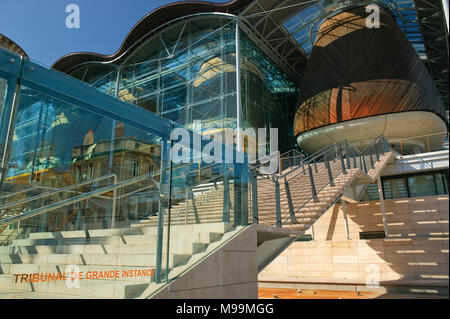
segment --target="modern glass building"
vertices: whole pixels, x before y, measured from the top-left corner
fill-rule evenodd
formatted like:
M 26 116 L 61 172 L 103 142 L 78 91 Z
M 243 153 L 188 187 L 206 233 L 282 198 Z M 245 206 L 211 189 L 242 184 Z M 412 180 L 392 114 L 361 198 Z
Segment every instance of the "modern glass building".
M 372 29 L 363 27 L 369 13 L 365 8 L 369 3 L 329 1 L 310 2 L 288 1 L 282 5 L 265 6 L 256 1 L 240 0 L 222 4 L 193 3 L 187 2 L 169 4 L 148 14 L 131 30 L 118 51 L 110 56 L 88 53 L 72 53 L 56 61 L 52 68 L 83 82 L 116 100 L 135 105 L 162 120 L 162 125 L 188 128 L 191 132 L 225 142 L 227 129 L 243 131 L 232 136 L 234 145 L 255 160 L 259 149 L 271 154 L 271 128 L 277 128 L 276 150 L 281 154 L 296 148 L 305 154 L 312 153 L 345 138 L 363 148 L 376 136 L 384 133 L 393 150 L 402 154 L 438 150 L 447 138 L 444 101 L 448 98 L 431 69 L 434 60 L 427 58 L 427 34 L 420 33 L 421 25 L 411 20 L 409 12 L 412 2 L 378 2 L 381 27 Z M 58 188 L 93 178 L 114 174 L 121 180 L 157 172 L 164 168 L 163 137 L 89 109 L 84 109 L 61 100 L 29 85 L 21 84 L 16 103 L 14 130 L 9 132 L 9 113 L 4 111 L 2 124 L 3 140 L 4 168 L 2 183 L 39 183 L 48 187 Z M 26 53 L 4 37 L 3 44 L 27 59 Z M 3 100 L 6 91 L 12 89 L 6 78 L 0 81 Z M 350 59 L 358 58 L 358 66 L 353 68 Z M 192 169 L 185 165 L 176 169 L 180 172 Z M 378 59 L 374 59 L 363 50 L 370 50 Z M 388 37 L 392 43 L 386 52 Z M 360 45 L 364 40 L 373 46 Z M 420 124 L 407 126 L 412 121 Z M 378 46 L 381 40 L 386 46 Z
M 198 130 L 204 135 L 217 134 L 224 139 L 224 129 L 229 128 L 233 129 L 254 130 L 252 137 L 243 137 L 251 146 L 255 146 L 258 128 L 267 128 L 267 142 L 270 137 L 269 128 L 279 128 L 278 137 L 280 151 L 287 151 L 293 147 L 292 138 L 292 122 L 287 113 L 290 105 L 295 105 L 298 94 L 297 86 L 282 69 L 237 26 L 237 20 L 235 16 L 223 13 L 198 13 L 178 18 L 159 26 L 151 32 L 153 36 L 144 35 L 118 58 L 112 56 L 109 61 L 97 61 L 95 56 L 87 57 L 85 62 L 73 64 L 68 68 L 63 67 L 76 58 L 76 54 L 65 57 L 56 62 L 53 67 L 89 84 L 106 93 L 161 115 L 189 129 Z M 146 21 L 149 17 L 139 23 L 134 30 Z
M 321 191 L 338 188 L 336 184 L 355 169 L 364 175 L 354 179 L 354 201 L 388 199 L 449 194 L 448 173 L 434 167 L 427 171 L 382 176 L 377 186 L 368 171 L 376 171 L 387 153 L 398 157 L 448 150 L 448 42 L 443 3 L 407 0 L 349 1 L 332 0 L 308 1 L 233 0 L 222 4 L 186 1 L 169 4 L 149 13 L 133 27 L 116 53 L 108 56 L 92 53 L 73 53 L 61 58 L 49 69 L 31 61 L 24 51 L 4 36 L 0 38 L 0 232 L 25 228 L 30 232 L 50 232 L 127 227 L 146 221 L 156 227 L 155 264 L 157 281 L 169 273 L 169 248 L 164 256 L 163 245 L 169 247 L 171 217 L 188 225 L 218 221 L 238 227 L 262 223 L 305 231 L 329 207 L 341 199 L 324 200 Z M 266 174 L 259 169 L 267 156 L 276 159 L 278 170 Z M 376 5 L 381 27 L 369 28 L 365 25 L 374 12 L 366 8 Z M 190 139 L 176 149 L 178 141 L 177 129 L 184 129 Z M 200 221 L 199 213 L 215 213 Z M 162 258 L 167 258 L 167 266 L 162 265 Z M 163 234 L 168 236 L 164 245 Z

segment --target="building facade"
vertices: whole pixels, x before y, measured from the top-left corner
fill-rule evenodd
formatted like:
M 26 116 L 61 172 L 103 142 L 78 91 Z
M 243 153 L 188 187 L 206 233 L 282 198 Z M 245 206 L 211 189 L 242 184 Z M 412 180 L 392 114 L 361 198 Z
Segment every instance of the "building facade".
M 0 232 L 26 228 L 33 233 L 132 227 L 139 223 L 156 228 L 152 244 L 157 282 L 174 270 L 174 263 L 208 246 L 215 235 L 210 233 L 194 234 L 193 224 L 220 222 L 237 227 L 266 223 L 287 235 L 292 229 L 302 233 L 288 250 L 262 272 L 267 281 L 299 279 L 298 272 L 318 263 L 325 273 L 307 275 L 325 280 L 350 279 L 343 264 L 352 263 L 358 275 L 366 263 L 354 258 L 358 246 L 371 246 L 367 239 L 381 240 L 384 251 L 389 251 L 393 235 L 425 246 L 438 237 L 444 265 L 448 266 L 448 214 L 442 213 L 442 202 L 448 201 L 448 36 L 444 4 L 428 7 L 428 1 L 299 1 L 234 0 L 226 3 L 186 2 L 171 3 L 147 14 L 129 33 L 116 53 L 108 56 L 91 53 L 73 53 L 60 58 L 49 70 L 32 62 L 21 49 L 5 37 L 1 37 L 0 89 Z M 396 207 L 398 200 L 418 201 L 410 198 L 418 198 L 437 206 L 430 219 L 422 219 L 430 227 L 421 232 L 412 216 L 416 207 Z M 334 241 L 340 241 L 332 228 L 337 216 L 346 215 L 346 204 L 353 224 L 345 217 L 346 240 L 359 238 L 342 257 L 332 249 Z M 220 160 L 224 159 L 229 148 L 236 154 L 232 161 L 206 162 L 198 159 L 198 153 L 209 143 L 221 147 Z M 310 245 L 315 251 L 305 250 L 305 254 L 315 255 L 322 244 L 328 247 L 329 257 L 305 265 L 291 249 Z M 395 266 L 388 265 L 391 253 L 379 266 L 387 270 L 384 280 L 395 280 L 392 271 L 401 276 L 407 260 L 390 259 Z M 192 140 L 174 153 L 173 131 L 184 128 Z M 277 158 L 279 170 L 268 175 L 258 169 L 266 155 Z M 256 253 L 264 240 L 258 239 L 254 230 L 251 266 L 256 275 Z M 169 239 L 175 233 L 184 253 L 169 253 Z M 414 271 L 405 271 L 404 279 L 421 279 L 417 266 Z M 327 198 L 339 182 L 344 190 L 334 199 Z M 387 218 L 385 207 L 379 214 L 374 211 L 385 201 L 391 217 Z M 168 231 L 172 223 L 186 228 L 178 233 Z M 225 145 L 228 128 L 235 131 L 230 144 Z M 379 27 L 369 28 L 366 22 L 374 17 Z M 434 21 L 433 31 L 423 32 L 430 20 Z M 188 161 L 174 162 L 179 151 Z M 439 269 L 439 279 L 448 280 L 448 274 Z M 201 150 L 195 150 L 195 139 L 200 139 Z M 196 235 L 209 243 L 198 243 Z M 432 223 L 439 224 L 434 235 Z M 252 274 L 251 292 L 256 284 Z M 238 155 L 246 160 L 237 162 Z

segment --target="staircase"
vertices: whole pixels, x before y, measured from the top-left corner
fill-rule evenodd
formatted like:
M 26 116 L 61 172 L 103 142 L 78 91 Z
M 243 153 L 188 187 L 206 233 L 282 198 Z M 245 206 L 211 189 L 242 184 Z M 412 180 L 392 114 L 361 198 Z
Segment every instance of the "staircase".
M 223 183 L 217 183 L 212 185 L 205 185 L 201 184 L 197 187 L 189 191 L 188 201 L 183 201 L 176 204 L 171 207 L 171 225 L 197 224 L 204 223 L 215 223 L 223 221 L 224 199 L 224 187 Z M 158 222 L 158 216 L 155 215 L 131 225 L 134 227 L 153 226 L 157 226 Z M 233 200 L 234 196 L 233 183 L 229 183 L 229 202 L 230 222 L 234 223 L 233 208 Z M 167 225 L 167 219 L 164 224 Z M 200 189 L 200 191 L 196 191 L 196 189 Z
M 283 181 L 279 183 L 280 191 L 280 205 L 284 227 L 305 231 L 333 205 L 340 199 L 346 189 L 353 183 L 357 181 L 361 183 L 371 183 L 375 182 L 378 175 L 388 162 L 393 160 L 394 156 L 390 152 L 380 156 L 380 160 L 374 163 L 374 167 L 366 173 L 359 168 L 354 168 L 346 169 L 346 173 L 337 174 L 338 176 L 333 179 L 334 185 L 330 185 L 328 173 L 324 163 L 316 163 L 317 169 L 317 173 L 313 173 L 314 183 L 315 188 L 318 184 L 321 189 L 316 191 L 317 201 L 312 200 L 312 188 L 310 178 L 308 173 L 302 171 L 304 167 L 297 167 L 298 171 L 293 171 L 292 167 L 280 174 Z M 275 186 L 273 181 L 259 176 L 257 185 L 258 189 L 258 207 L 259 223 L 263 224 L 272 225 L 276 224 L 274 212 L 276 208 Z M 339 162 L 330 162 L 330 168 L 332 172 L 338 172 L 341 165 Z M 295 213 L 291 214 L 290 209 L 294 211 L 297 207 Z
M 239 236 L 245 238 L 245 231 L 257 229 L 257 241 L 254 248 L 258 253 L 257 269 L 261 270 L 294 240 L 308 229 L 355 184 L 366 184 L 374 182 L 388 162 L 394 159 L 383 137 L 379 137 L 361 152 L 344 141 L 333 145 L 307 158 L 298 158 L 287 168 L 275 174 L 266 174 L 261 165 L 250 167 L 250 179 L 247 190 L 239 195 L 248 194 L 248 222 L 235 223 L 235 197 L 237 192 L 233 178 L 224 178 L 211 183 L 198 182 L 190 185 L 185 194 L 184 200 L 178 200 L 169 206 L 161 204 L 159 211 L 163 213 L 162 218 L 157 214 L 132 223 L 124 228 L 100 229 L 70 231 L 36 232 L 9 239 L 5 246 L 0 247 L 0 297 L 9 298 L 125 298 L 147 298 L 171 293 L 166 288 L 216 259 L 217 253 L 227 245 L 233 245 Z M 76 271 L 92 277 L 80 279 L 80 288 L 71 288 L 67 280 L 33 281 L 32 277 L 22 277 L 22 274 L 55 274 L 73 271 L 71 267 L 76 267 Z M 72 203 L 111 192 L 144 180 L 145 176 L 87 192 L 67 199 L 68 203 Z M 9 222 L 50 212 L 56 204 L 52 204 L 10 217 Z M 151 275 L 129 276 L 130 272 Z M 0 219 L 0 228 L 9 224 Z M 118 273 L 110 279 L 111 273 Z M 241 239 L 244 244 L 249 239 Z M 0 206 L 7 210 L 7 205 Z M 93 278 L 94 271 L 98 275 Z
M 155 278 L 157 227 L 134 227 L 132 228 L 103 229 L 84 231 L 78 231 L 31 233 L 27 239 L 17 239 L 7 246 L 0 247 L 0 298 L 110 298 L 119 299 L 139 297 Z M 161 258 L 168 263 L 169 271 L 177 272 L 187 267 L 192 257 L 205 251 L 209 245 L 220 241 L 226 233 L 231 234 L 235 231 L 231 225 L 226 223 L 209 223 L 206 230 L 204 225 L 193 225 L 171 226 L 170 253 L 168 260 L 164 253 Z M 80 279 L 79 289 L 75 285 L 75 281 L 65 281 L 51 278 L 46 274 L 65 274 L 68 279 L 72 271 L 83 273 L 84 279 Z M 30 282 L 28 275 L 39 274 L 38 280 Z M 163 252 L 165 252 L 167 242 L 164 242 Z M 22 273 L 27 276 L 22 283 Z M 70 265 L 76 265 L 76 270 L 72 269 Z

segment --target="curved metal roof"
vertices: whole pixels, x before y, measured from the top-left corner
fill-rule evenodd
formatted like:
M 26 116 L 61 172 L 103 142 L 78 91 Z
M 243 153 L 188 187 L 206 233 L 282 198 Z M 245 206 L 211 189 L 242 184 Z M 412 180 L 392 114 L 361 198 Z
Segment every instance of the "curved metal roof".
M 105 55 L 89 52 L 78 52 L 69 54 L 62 57 L 53 64 L 51 68 L 64 72 L 69 72 L 72 68 L 84 63 L 93 62 L 108 62 L 121 58 L 124 53 L 133 47 L 138 45 L 143 42 L 151 36 L 151 31 L 157 28 L 164 23 L 192 14 L 208 12 L 223 12 L 230 13 L 235 12 L 251 2 L 251 0 L 233 0 L 229 2 L 220 4 L 207 2 L 195 1 L 178 2 L 165 5 L 154 10 L 149 13 L 136 24 L 127 35 L 118 51 L 110 55 Z
M 328 17 L 355 6 L 364 6 L 370 4 L 377 4 L 389 10 L 415 50 L 427 67 L 439 90 L 444 103 L 448 108 L 448 33 L 441 1 L 413 0 L 233 0 L 222 4 L 196 1 L 177 2 L 163 6 L 151 12 L 138 22 L 128 34 L 119 50 L 111 55 L 105 55 L 87 52 L 74 53 L 64 56 L 54 63 L 53 68 L 67 73 L 73 68 L 82 64 L 90 62 L 101 62 L 120 61 L 127 51 L 143 42 L 152 36 L 152 32 L 166 22 L 194 14 L 212 12 L 232 13 L 240 17 L 243 22 L 242 26 L 252 35 L 252 39 L 258 44 L 297 82 L 301 81 L 302 73 L 306 65 L 319 25 Z
M 26 53 L 20 46 L 4 35 L 0 33 L 0 46 L 5 48 L 9 50 L 19 54 L 25 57 L 29 57 L 28 56 Z

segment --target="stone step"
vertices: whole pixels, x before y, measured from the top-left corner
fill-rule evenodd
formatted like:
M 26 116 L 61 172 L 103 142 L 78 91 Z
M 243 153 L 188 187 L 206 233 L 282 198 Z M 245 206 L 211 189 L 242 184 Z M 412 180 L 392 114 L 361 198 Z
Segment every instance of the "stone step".
M 157 235 L 155 231 L 143 227 L 139 228 L 130 228 L 122 235 L 103 236 L 104 232 L 96 233 L 98 236 L 91 236 L 93 231 L 86 232 L 84 231 L 49 232 L 39 233 L 32 233 L 28 239 L 18 239 L 14 241 L 13 246 L 20 246 L 29 242 L 38 245 L 43 241 L 47 245 L 94 244 L 138 244 L 145 243 L 150 244 L 155 241 L 156 241 Z M 209 243 L 212 238 L 217 237 L 217 234 L 223 233 L 225 229 L 219 227 L 216 231 L 212 231 L 198 228 L 196 230 L 188 229 L 184 232 L 182 228 L 178 227 L 177 231 L 171 233 L 171 240 L 181 239 L 196 242 Z M 110 232 L 113 233 L 119 234 L 121 232 Z
M 38 254 L 95 254 L 141 254 L 156 253 L 157 242 L 156 238 L 146 243 L 122 244 L 75 244 L 53 245 L 20 245 L 16 246 L 12 245 L 8 246 L 0 247 L 0 254 L 15 254 L 19 253 Z M 193 242 L 192 237 L 186 236 L 186 238 L 172 239 L 170 241 L 170 253 L 177 254 L 194 254 L 204 250 L 210 242 Z M 163 242 L 163 250 L 165 251 L 167 241 L 164 237 Z
M 30 282 L 16 283 L 15 281 L 16 277 L 12 275 L 0 275 L 0 287 L 4 290 L 9 290 L 44 293 L 64 295 L 75 295 L 84 297 L 116 299 L 125 299 L 138 297 L 148 286 L 151 282 L 123 282 L 108 280 L 92 280 L 86 279 L 79 282 L 79 288 L 72 287 L 72 288 L 67 287 L 66 281 L 60 280 L 40 282 Z
M 190 232 L 201 233 L 206 229 L 210 232 L 220 233 L 224 233 L 230 231 L 234 226 L 230 223 L 216 222 L 218 223 L 200 224 L 178 225 L 171 225 L 171 232 L 186 233 Z M 131 227 L 144 228 L 145 234 L 157 234 L 157 227 L 149 226 L 144 225 L 149 221 L 147 220 L 143 220 L 138 223 L 130 225 Z M 167 225 L 163 229 L 163 233 L 167 233 Z
M 82 265 L 126 266 L 156 267 L 156 254 L 149 253 L 136 255 L 137 254 L 120 254 L 116 253 L 110 254 L 97 254 L 93 253 L 79 254 L 37 254 L 19 253 L 17 254 L 0 254 L 0 264 L 43 264 Z M 187 262 L 191 255 L 181 255 L 171 254 L 169 257 L 169 267 L 181 265 Z
M 131 228 L 124 228 L 102 229 L 71 231 L 47 232 L 30 233 L 29 238 L 32 239 L 51 239 L 74 238 L 83 238 L 90 237 L 88 238 L 99 237 L 116 236 L 137 235 L 141 235 L 145 234 L 144 230 L 129 227 Z

